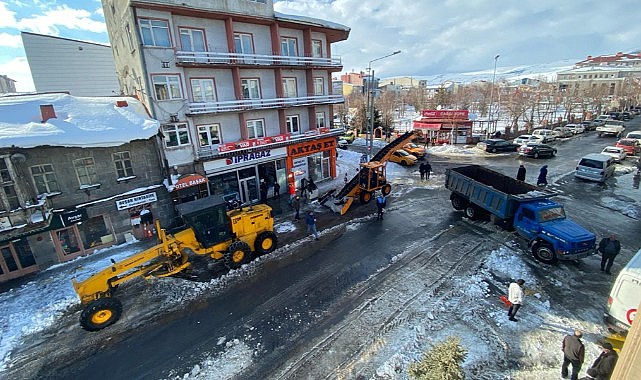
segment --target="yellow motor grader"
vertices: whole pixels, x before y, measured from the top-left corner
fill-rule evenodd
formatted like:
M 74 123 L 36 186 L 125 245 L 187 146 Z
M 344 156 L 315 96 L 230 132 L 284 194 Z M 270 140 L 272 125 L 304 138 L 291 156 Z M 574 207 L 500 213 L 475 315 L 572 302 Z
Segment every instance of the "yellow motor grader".
M 116 263 L 112 258 L 112 265 L 82 281 L 71 280 L 75 289 L 84 307 L 80 317 L 80 326 L 89 331 L 97 331 L 114 323 L 120 318 L 122 311 L 122 304 L 113 294 L 118 285 L 138 277 L 164 277 L 176 274 L 190 267 L 189 250 L 198 255 L 207 255 L 214 260 L 223 260 L 228 269 L 235 269 L 252 259 L 252 254 L 261 255 L 271 253 L 277 246 L 277 237 L 273 231 L 273 218 L 270 206 L 261 204 L 229 210 L 225 201 L 220 196 L 211 196 L 176 206 L 186 226 L 173 234 L 162 228 L 159 221 L 155 221 L 159 244 Z

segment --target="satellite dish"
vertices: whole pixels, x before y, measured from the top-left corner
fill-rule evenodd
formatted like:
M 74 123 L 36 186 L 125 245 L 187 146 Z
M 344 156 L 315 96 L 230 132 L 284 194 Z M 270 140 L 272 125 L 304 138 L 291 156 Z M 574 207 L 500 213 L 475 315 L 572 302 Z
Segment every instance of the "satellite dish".
M 17 163 L 23 163 L 26 161 L 26 157 L 24 154 L 20 153 L 15 153 L 10 156 L 11 160 Z

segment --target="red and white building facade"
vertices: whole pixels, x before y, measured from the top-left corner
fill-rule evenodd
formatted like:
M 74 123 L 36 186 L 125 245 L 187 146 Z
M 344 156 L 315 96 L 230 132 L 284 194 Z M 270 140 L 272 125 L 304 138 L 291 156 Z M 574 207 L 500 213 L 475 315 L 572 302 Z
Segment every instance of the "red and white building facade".
M 420 118 L 413 121 L 413 129 L 422 131 L 423 135 L 432 142 L 438 144 L 463 144 L 470 143 L 472 138 L 472 125 L 473 121 L 469 119 L 468 110 L 423 110 Z
M 344 103 L 343 95 L 332 94 L 332 73 L 342 71 L 341 59 L 331 56 L 331 44 L 348 38 L 350 28 L 318 19 L 274 13 L 273 0 L 214 0 L 205 2 L 114 0 L 102 0 L 122 92 L 135 95 L 145 103 L 160 122 L 167 170 L 175 178 L 197 175 L 204 179 L 186 181 L 195 184 L 193 189 L 182 187 L 177 190 L 176 202 L 186 201 L 204 194 L 236 195 L 243 203 L 258 200 L 261 180 L 267 182 L 270 188 L 277 181 L 284 194 L 288 183 L 301 178 L 301 171 L 317 182 L 336 176 L 336 137 L 342 133 L 341 128 L 331 129 L 335 104 Z M 325 148 L 318 149 L 297 148 L 319 144 Z

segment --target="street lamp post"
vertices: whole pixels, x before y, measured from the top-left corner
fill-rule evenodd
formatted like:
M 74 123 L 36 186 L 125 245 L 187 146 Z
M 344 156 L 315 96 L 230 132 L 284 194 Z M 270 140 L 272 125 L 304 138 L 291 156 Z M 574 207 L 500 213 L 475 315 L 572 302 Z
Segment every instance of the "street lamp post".
M 491 119 L 492 117 L 492 112 L 493 94 L 495 81 L 497 62 L 499 55 L 497 54 L 494 58 L 494 68 L 491 86 L 490 102 L 489 106 L 488 115 L 488 126 L 486 136 L 486 138 L 489 137 Z
M 371 63 L 395 55 L 402 52 L 399 50 L 386 55 L 369 61 L 367 70 L 369 75 L 368 86 L 368 104 L 370 108 L 370 116 L 369 135 L 368 139 L 367 156 L 367 161 L 371 160 L 373 149 L 374 120 L 374 97 L 375 97 L 373 85 L 374 81 L 374 72 L 371 68 Z

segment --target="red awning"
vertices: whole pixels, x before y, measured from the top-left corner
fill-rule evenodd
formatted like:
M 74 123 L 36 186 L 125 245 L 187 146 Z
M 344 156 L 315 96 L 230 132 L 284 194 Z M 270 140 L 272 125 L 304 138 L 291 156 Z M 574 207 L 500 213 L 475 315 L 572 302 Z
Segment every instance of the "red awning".
M 441 129 L 442 124 L 438 123 L 426 123 L 416 122 L 416 120 L 413 124 L 414 129 L 418 129 L 433 130 L 437 131 Z
M 206 183 L 208 182 L 207 178 L 197 174 L 190 174 L 192 175 L 187 175 L 179 179 L 174 186 L 173 191 L 179 190 Z

